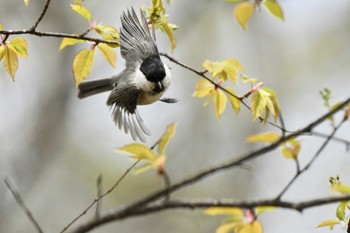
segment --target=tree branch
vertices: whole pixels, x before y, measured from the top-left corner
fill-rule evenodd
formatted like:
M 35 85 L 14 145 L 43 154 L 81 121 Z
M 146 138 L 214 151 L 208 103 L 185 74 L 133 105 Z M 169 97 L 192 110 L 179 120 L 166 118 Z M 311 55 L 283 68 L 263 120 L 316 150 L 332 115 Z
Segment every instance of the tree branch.
M 199 172 L 198 173 L 172 185 L 171 187 L 163 189 L 152 194 L 133 203 L 121 210 L 112 210 L 103 216 L 98 220 L 92 220 L 83 225 L 73 232 L 85 232 L 98 226 L 114 220 L 121 219 L 138 214 L 137 210 L 140 210 L 146 206 L 162 197 L 167 195 L 202 179 L 219 171 L 222 171 L 239 165 L 246 161 L 256 158 L 277 148 L 282 143 L 288 141 L 288 140 L 311 132 L 314 128 L 345 107 L 350 101 L 350 97 L 335 108 L 325 114 L 298 131 L 282 137 L 276 142 L 257 150 L 241 156 L 240 157 L 227 162 Z M 314 206 L 320 203 L 323 204 L 334 202 L 340 199 L 332 199 L 327 201 L 323 200 L 323 202 L 315 201 L 309 203 L 282 205 L 284 203 L 278 199 L 273 199 L 274 204 L 279 207 L 289 207 L 300 211 L 306 208 Z M 271 202 L 261 202 L 254 204 L 257 205 L 271 205 Z M 254 207 L 254 205 L 246 205 L 241 207 L 249 208 Z M 170 204 L 167 208 L 171 208 Z
M 29 30 L 34 32 L 41 21 L 46 13 L 49 6 L 51 0 L 47 0 L 43 9 L 39 17 L 35 23 Z
M 8 188 L 11 192 L 20 208 L 23 210 L 26 215 L 39 233 L 43 233 L 43 232 L 40 226 L 36 220 L 35 219 L 31 212 L 26 205 L 18 192 L 15 188 L 10 181 L 8 177 L 6 177 L 5 180 L 4 180 Z
M 201 209 L 211 207 L 235 207 L 240 208 L 251 209 L 260 206 L 271 206 L 295 210 L 300 212 L 305 209 L 328 204 L 339 202 L 339 201 L 350 200 L 350 195 L 344 195 L 346 196 L 331 197 L 315 199 L 301 202 L 293 202 L 283 201 L 275 199 L 267 200 L 248 201 L 238 202 L 240 201 L 224 200 L 220 199 L 216 200 L 181 200 L 165 202 L 139 208 L 135 207 L 135 208 L 131 210 L 127 208 L 120 210 L 110 212 L 104 215 L 98 220 L 92 221 L 86 224 L 81 226 L 75 230 L 70 233 L 80 233 L 87 232 L 103 224 L 113 221 L 121 220 L 127 217 L 132 217 L 149 214 L 166 210 L 171 209 L 187 209 L 191 210 L 196 209 Z

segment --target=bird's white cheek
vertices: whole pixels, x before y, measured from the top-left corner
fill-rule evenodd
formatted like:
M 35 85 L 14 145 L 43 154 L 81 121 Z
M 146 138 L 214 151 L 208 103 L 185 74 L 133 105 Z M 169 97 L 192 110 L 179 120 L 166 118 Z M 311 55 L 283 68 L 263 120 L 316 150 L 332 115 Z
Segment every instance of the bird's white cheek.
M 166 76 L 163 81 L 164 82 L 162 82 L 166 90 L 169 86 L 170 84 L 171 75 L 170 70 L 167 65 L 164 64 L 165 72 L 166 72 Z

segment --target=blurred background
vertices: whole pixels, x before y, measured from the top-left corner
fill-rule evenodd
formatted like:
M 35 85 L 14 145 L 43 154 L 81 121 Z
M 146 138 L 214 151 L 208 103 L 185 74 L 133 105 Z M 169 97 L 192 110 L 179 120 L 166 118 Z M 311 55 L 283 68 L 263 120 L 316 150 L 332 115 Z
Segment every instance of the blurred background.
M 133 162 L 127 155 L 116 152 L 116 148 L 132 142 L 131 137 L 116 129 L 111 118 L 111 112 L 105 104 L 108 94 L 103 94 L 84 100 L 78 100 L 71 69 L 74 55 L 87 44 L 70 47 L 58 52 L 61 39 L 23 35 L 28 43 L 29 58 L 20 60 L 14 83 L 1 64 L 0 76 L 0 231 L 5 233 L 20 232 L 37 232 L 17 204 L 3 181 L 5 177 L 9 177 L 45 232 L 58 232 L 87 207 L 96 196 L 96 180 L 99 174 L 103 174 L 103 187 L 108 189 Z M 284 12 L 286 21 L 282 22 L 272 16 L 262 7 L 252 18 L 246 31 L 242 30 L 232 16 L 234 5 L 225 1 L 202 0 L 190 1 L 174 0 L 167 8 L 170 22 L 178 25 L 179 29 L 175 32 L 177 43 L 173 56 L 182 62 L 199 70 L 205 59 L 220 61 L 232 57 L 238 59 L 247 71 L 248 75 L 262 81 L 277 93 L 287 129 L 292 131 L 301 128 L 327 111 L 319 94 L 320 89 L 327 87 L 331 90 L 334 102 L 348 98 L 350 93 L 350 2 L 346 0 L 329 1 L 325 0 L 279 0 Z M 152 145 L 170 123 L 177 122 L 177 133 L 169 145 L 167 167 L 171 180 L 175 182 L 208 167 L 233 158 L 263 146 L 244 142 L 246 136 L 264 131 L 278 131 L 268 126 L 262 128 L 260 124 L 253 122 L 248 110 L 243 108 L 238 116 L 228 107 L 220 121 L 216 121 L 212 105 L 202 108 L 204 99 L 196 99 L 191 97 L 199 77 L 162 58 L 172 69 L 172 84 L 166 96 L 181 99 L 177 104 L 158 103 L 138 109 L 152 134 L 146 145 Z M 249 170 L 239 168 L 215 174 L 206 179 L 175 193 L 175 197 L 194 198 L 233 198 L 239 200 L 275 197 L 294 175 L 295 165 L 293 161 L 285 159 L 277 150 L 246 164 Z M 350 184 L 350 158 L 344 144 L 332 142 L 307 172 L 303 174 L 284 196 L 284 200 L 297 201 L 330 196 L 328 177 L 339 175 L 344 182 Z M 91 232 L 169 232 L 173 233 L 188 232 L 213 233 L 223 218 L 203 216 L 202 210 L 173 210 L 112 223 Z M 280 209 L 262 215 L 260 219 L 266 233 L 292 232 L 329 232 L 329 229 L 316 229 L 317 225 L 325 219 L 335 218 L 335 204 L 307 210 L 301 214 L 294 211 Z M 124 206 L 163 187 L 163 181 L 152 170 L 140 176 L 129 174 L 116 190 L 103 200 L 103 211 Z M 37 30 L 72 33 L 82 33 L 89 27 L 84 19 L 72 11 L 69 5 L 72 1 L 52 1 L 47 14 Z M 0 23 L 7 29 L 25 29 L 31 27 L 40 13 L 45 1 L 32 1 L 27 9 L 22 1 L 12 1 L 0 0 Z M 120 13 L 131 6 L 149 6 L 151 1 L 145 0 L 121 1 L 106 0 L 102 1 L 85 1 L 85 5 L 100 22 L 120 28 Z M 121 71 L 124 64 L 118 49 L 117 68 L 113 68 L 96 52 L 94 66 L 88 79 L 109 77 Z M 325 139 L 305 136 L 300 139 L 302 145 L 300 160 L 302 165 L 309 161 Z M 164 33 L 157 32 L 157 40 L 160 51 L 170 52 L 168 40 Z M 348 123 L 337 133 L 338 137 L 350 140 L 350 132 Z M 326 133 L 331 131 L 330 123 L 326 122 L 316 130 Z M 92 218 L 95 210 L 90 210 L 75 226 Z M 239 91 L 243 94 L 247 87 L 240 83 Z M 338 225 L 332 232 L 345 232 Z

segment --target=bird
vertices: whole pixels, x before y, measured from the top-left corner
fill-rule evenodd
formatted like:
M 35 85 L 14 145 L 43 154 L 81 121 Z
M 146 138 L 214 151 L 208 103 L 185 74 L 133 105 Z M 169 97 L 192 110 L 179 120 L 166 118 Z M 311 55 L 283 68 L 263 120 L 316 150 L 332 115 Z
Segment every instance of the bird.
M 123 128 L 126 134 L 130 133 L 134 141 L 140 140 L 146 143 L 146 136 L 152 135 L 137 110 L 137 105 L 149 105 L 159 100 L 168 103 L 175 103 L 177 99 L 167 98 L 161 99 L 162 96 L 169 87 L 170 83 L 171 75 L 169 67 L 162 62 L 156 43 L 155 30 L 153 25 L 151 33 L 148 23 L 142 10 L 140 8 L 140 19 L 132 6 L 131 9 L 123 12 L 121 18 L 120 39 L 120 52 L 122 57 L 125 61 L 125 68 L 118 74 L 110 78 L 82 82 L 78 86 L 78 97 L 82 99 L 102 92 L 111 91 L 107 100 L 107 104 L 112 110 L 112 116 L 115 123 L 121 131 Z

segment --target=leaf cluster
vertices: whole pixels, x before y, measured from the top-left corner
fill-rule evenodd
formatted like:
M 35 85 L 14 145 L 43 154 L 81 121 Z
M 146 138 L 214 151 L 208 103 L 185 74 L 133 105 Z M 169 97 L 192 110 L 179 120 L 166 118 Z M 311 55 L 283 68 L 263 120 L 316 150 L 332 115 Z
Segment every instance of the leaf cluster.
M 256 8 L 260 8 L 260 5 L 262 5 L 267 9 L 269 13 L 281 20 L 284 20 L 284 16 L 283 11 L 280 5 L 277 0 L 265 0 L 259 1 L 253 0 L 255 1 L 245 0 L 226 0 L 229 2 L 238 4 L 235 7 L 233 12 L 234 16 L 241 27 L 245 30 L 248 22 L 255 12 Z

